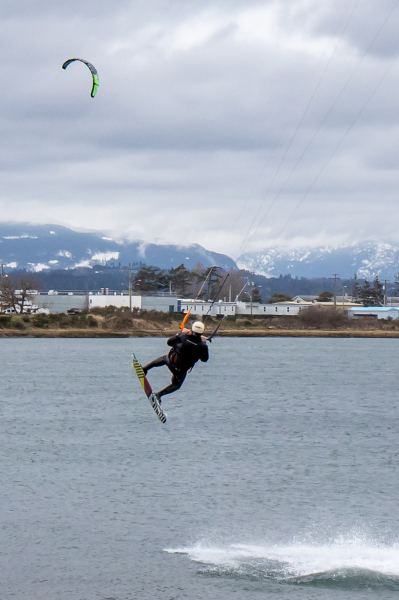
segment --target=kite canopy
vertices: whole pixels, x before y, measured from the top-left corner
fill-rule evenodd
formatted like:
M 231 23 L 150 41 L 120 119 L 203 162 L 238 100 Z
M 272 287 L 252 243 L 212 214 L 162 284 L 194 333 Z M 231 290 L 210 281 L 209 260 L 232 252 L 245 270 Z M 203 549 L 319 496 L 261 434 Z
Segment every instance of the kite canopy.
M 91 97 L 95 98 L 99 85 L 99 79 L 97 69 L 89 62 L 83 59 L 79 58 L 71 58 L 64 62 L 62 66 L 63 69 L 66 69 L 71 63 L 75 61 L 79 61 L 83 63 L 88 67 L 91 72 L 92 76 L 92 82 Z

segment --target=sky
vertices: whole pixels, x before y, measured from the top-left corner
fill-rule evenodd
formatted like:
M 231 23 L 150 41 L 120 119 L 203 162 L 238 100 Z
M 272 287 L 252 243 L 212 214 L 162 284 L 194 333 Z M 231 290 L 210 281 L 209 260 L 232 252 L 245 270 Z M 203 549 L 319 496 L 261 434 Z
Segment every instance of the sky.
M 275 246 L 290 248 L 342 244 L 372 239 L 384 242 L 397 240 L 399 175 L 399 0 L 116 0 L 17 0 L 2 0 L 0 7 L 0 220 L 64 225 L 80 230 L 97 230 L 117 238 L 181 244 L 198 243 L 236 258 L 241 254 Z M 90 73 L 82 63 L 74 63 L 64 72 L 62 63 L 73 56 L 91 61 L 99 71 L 100 89 L 92 100 Z

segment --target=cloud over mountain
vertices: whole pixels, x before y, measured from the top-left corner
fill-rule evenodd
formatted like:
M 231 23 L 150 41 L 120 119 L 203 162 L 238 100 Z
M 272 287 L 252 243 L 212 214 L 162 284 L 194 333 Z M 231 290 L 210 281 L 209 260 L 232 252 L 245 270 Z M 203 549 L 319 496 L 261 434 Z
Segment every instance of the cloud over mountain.
M 234 256 L 262 247 L 331 244 L 371 239 L 394 239 L 398 227 L 397 196 L 399 169 L 397 89 L 399 73 L 397 68 L 399 12 L 395 0 L 350 0 L 344 3 L 313 0 L 273 0 L 267 3 L 253 0 L 211 0 L 179 2 L 129 0 L 56 3 L 46 0 L 36 2 L 3 0 L 0 9 L 2 105 L 0 124 L 0 210 L 2 218 L 39 223 L 50 222 L 78 228 L 94 228 L 115 236 L 125 233 L 131 238 L 173 244 L 197 243 Z M 60 69 L 64 59 L 77 55 L 92 61 L 99 70 L 101 86 L 95 100 L 91 99 L 89 76 L 85 68 Z

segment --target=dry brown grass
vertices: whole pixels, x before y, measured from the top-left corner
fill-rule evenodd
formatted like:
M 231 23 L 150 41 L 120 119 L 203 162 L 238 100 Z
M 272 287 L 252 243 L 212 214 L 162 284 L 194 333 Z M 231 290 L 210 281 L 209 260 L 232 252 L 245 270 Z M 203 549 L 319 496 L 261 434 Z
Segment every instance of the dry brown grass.
M 94 311 L 89 314 L 69 315 L 20 315 L 2 318 L 0 324 L 0 336 L 69 337 L 141 337 L 145 336 L 160 337 L 169 337 L 177 332 L 182 319 L 182 314 L 168 314 L 151 311 L 147 312 L 103 309 Z M 399 337 L 399 321 L 376 320 L 372 319 L 350 320 L 339 312 L 327 309 L 316 309 L 316 312 L 306 311 L 299 316 L 275 317 L 241 316 L 225 319 L 217 335 L 223 336 L 274 337 L 278 336 L 307 337 Z M 206 333 L 211 333 L 218 323 L 218 319 L 210 318 L 206 322 Z

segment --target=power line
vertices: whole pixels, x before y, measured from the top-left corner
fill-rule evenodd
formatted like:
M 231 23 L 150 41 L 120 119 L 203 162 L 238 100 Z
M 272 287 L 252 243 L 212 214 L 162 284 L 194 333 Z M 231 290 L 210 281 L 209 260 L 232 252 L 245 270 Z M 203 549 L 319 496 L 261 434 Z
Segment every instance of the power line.
M 269 194 L 274 182 L 281 170 L 302 126 L 309 111 L 331 63 L 341 42 L 341 38 L 347 29 L 355 11 L 361 0 L 355 0 L 349 13 L 343 24 L 342 28 L 337 35 L 339 38 L 327 60 L 313 90 L 308 99 L 304 109 L 288 144 L 283 152 L 276 168 L 269 182 L 265 196 Z M 256 225 L 262 214 L 263 206 L 263 199 L 259 203 L 252 221 L 245 234 L 238 253 L 242 253 L 248 240 L 256 229 Z M 274 205 L 273 199 L 266 214 L 269 214 Z
M 338 141 L 328 159 L 315 176 L 310 184 L 294 207 L 292 211 L 281 229 L 277 237 L 280 237 L 285 230 L 289 223 L 306 200 L 313 189 L 327 169 L 338 152 L 347 136 L 361 118 L 370 102 L 374 97 L 389 73 L 393 66 L 392 62 L 385 70 L 380 78 L 372 89 L 365 102 L 361 107 Z
M 270 214 L 276 203 L 283 191 L 285 186 L 290 178 L 297 168 L 334 109 L 343 94 L 349 85 L 356 71 L 360 66 L 369 52 L 375 44 L 386 24 L 398 7 L 398 1 L 391 8 L 383 20 L 359 59 L 355 64 L 343 85 L 335 96 L 328 109 L 299 156 L 293 165 L 287 176 L 280 187 L 274 195 L 267 211 L 261 219 L 256 219 L 256 224 L 250 235 L 246 237 L 246 244 L 250 236 L 251 238 Z M 337 150 L 348 133 L 353 127 L 380 86 L 391 66 L 390 64 L 364 104 L 359 111 L 357 115 L 344 133 L 328 161 L 316 176 L 295 207 L 293 214 L 302 203 L 304 199 L 317 182 L 323 172 L 331 161 Z M 291 217 L 291 215 L 282 229 L 283 232 Z M 241 251 L 245 245 L 242 244 Z

